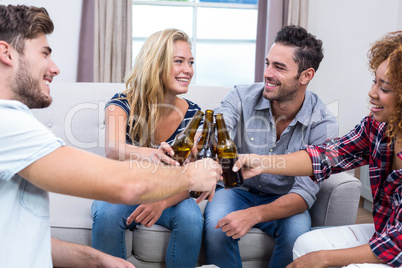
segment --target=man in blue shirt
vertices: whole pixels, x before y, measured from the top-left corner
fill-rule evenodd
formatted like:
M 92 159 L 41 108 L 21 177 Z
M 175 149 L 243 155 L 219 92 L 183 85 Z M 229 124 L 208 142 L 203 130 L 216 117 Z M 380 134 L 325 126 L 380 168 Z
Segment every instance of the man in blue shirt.
M 238 153 L 251 153 L 263 155 L 274 154 L 284 154 L 297 151 L 306 144 L 317 144 L 338 134 L 338 127 L 335 119 L 315 93 L 307 91 L 307 85 L 313 78 L 323 57 L 322 42 L 302 28 L 294 26 L 285 26 L 277 35 L 274 43 L 267 55 L 264 82 L 251 85 L 238 85 L 227 95 L 215 112 L 223 113 L 229 131 L 238 148 Z M 243 187 L 224 190 L 223 185 L 219 182 L 213 201 L 208 203 L 205 210 L 205 246 L 207 263 L 214 264 L 220 267 L 241 267 L 241 258 L 237 241 L 253 227 L 259 228 L 276 240 L 269 267 L 276 268 L 284 267 L 292 261 L 292 248 L 297 237 L 311 229 L 311 220 L 307 210 L 313 205 L 320 185 L 305 177 L 296 177 L 262 174 L 244 181 Z M 272 165 L 285 165 L 279 161 L 278 163 L 266 163 Z

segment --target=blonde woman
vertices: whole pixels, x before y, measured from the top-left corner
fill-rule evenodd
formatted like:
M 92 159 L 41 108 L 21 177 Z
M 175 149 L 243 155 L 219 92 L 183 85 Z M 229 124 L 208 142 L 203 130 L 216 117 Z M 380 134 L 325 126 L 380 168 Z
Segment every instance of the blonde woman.
M 176 134 L 183 130 L 195 113 L 200 107 L 192 102 L 176 96 L 186 93 L 194 72 L 193 68 L 194 60 L 191 51 L 190 41 L 186 33 L 176 29 L 168 29 L 153 34 L 145 42 L 136 59 L 134 67 L 126 79 L 126 91 L 117 94 L 106 104 L 106 156 L 113 159 L 124 160 L 143 158 L 149 158 L 153 161 L 160 161 L 170 164 L 179 164 L 167 156 L 165 152 L 172 153 L 170 145 Z M 93 221 L 92 246 L 97 249 L 122 258 L 127 258 L 124 233 L 126 229 L 135 230 L 136 225 L 141 224 L 147 227 L 157 224 L 172 230 L 166 254 L 166 267 L 195 267 L 201 246 L 203 222 L 201 211 L 195 201 L 188 197 L 188 191 L 159 202 L 131 206 L 125 205 L 118 205 L 95 200 L 92 207 Z

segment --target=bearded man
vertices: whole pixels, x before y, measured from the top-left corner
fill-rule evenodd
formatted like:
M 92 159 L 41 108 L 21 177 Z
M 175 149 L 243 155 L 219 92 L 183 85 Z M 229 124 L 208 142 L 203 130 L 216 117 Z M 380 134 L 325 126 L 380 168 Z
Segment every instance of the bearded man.
M 52 50 L 47 40 L 47 35 L 53 33 L 54 25 L 46 9 L 21 5 L 0 5 L 0 153 L 0 267 L 30 267 L 34 268 L 69 267 L 112 267 L 125 268 L 134 267 L 131 263 L 86 246 L 52 239 L 50 233 L 48 192 L 53 192 L 87 198 L 103 200 L 114 203 L 137 204 L 164 199 L 186 190 L 206 191 L 213 198 L 215 186 L 220 177 L 221 171 L 219 164 L 211 160 L 191 163 L 181 167 L 158 168 L 157 164 L 151 163 L 147 168 L 142 165 L 134 165 L 128 161 L 114 161 L 68 146 L 32 115 L 30 108 L 45 108 L 51 104 L 50 83 L 61 72 L 51 58 Z
M 216 113 L 223 113 L 231 138 L 235 141 L 239 153 L 250 153 L 263 155 L 276 154 L 284 154 L 297 151 L 306 144 L 318 144 L 338 134 L 337 122 L 316 94 L 307 90 L 307 85 L 313 78 L 323 57 L 322 41 L 317 39 L 303 28 L 295 26 L 286 26 L 278 32 L 274 43 L 266 57 L 266 68 L 264 74 L 265 83 L 235 86 L 215 110 Z M 208 264 L 214 264 L 220 267 L 242 267 L 238 244 L 238 240 L 253 227 L 261 229 L 275 240 L 275 246 L 268 267 L 281 268 L 292 262 L 292 248 L 297 237 L 311 229 L 311 221 L 308 210 L 313 204 L 320 186 L 308 178 L 262 174 L 244 181 L 243 187 L 224 190 L 223 185 L 219 181 L 213 201 L 207 204 L 204 215 L 204 223 L 206 258 Z M 278 162 L 266 164 L 282 165 Z

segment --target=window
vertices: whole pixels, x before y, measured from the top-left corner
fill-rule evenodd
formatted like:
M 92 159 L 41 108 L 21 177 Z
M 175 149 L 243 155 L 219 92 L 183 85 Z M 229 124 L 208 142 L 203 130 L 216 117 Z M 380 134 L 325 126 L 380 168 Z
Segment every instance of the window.
M 187 1 L 133 1 L 133 56 L 134 60 L 146 38 L 154 32 L 168 28 L 177 28 L 186 32 L 192 40 L 192 51 L 195 58 L 195 74 L 191 84 L 206 85 L 231 86 L 238 84 L 254 82 L 255 48 L 257 21 L 257 0 L 189 0 Z

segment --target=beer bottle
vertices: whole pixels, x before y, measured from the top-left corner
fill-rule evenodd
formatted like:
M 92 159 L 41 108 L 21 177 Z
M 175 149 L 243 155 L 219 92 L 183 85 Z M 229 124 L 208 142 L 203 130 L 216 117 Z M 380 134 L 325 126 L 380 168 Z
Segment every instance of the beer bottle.
M 214 130 L 213 123 L 208 121 L 207 124 L 207 131 L 206 135 L 204 140 L 203 138 L 203 144 L 202 142 L 201 147 L 196 156 L 196 160 L 198 160 L 206 158 L 215 158 L 215 153 L 213 140 L 214 138 Z
M 238 159 L 237 149 L 235 143 L 231 139 L 228 133 L 226 125 L 222 113 L 216 115 L 216 120 L 218 137 L 217 148 L 216 148 L 219 161 L 223 171 L 223 175 L 222 173 L 225 188 L 232 188 L 241 186 L 243 183 L 243 177 L 241 171 L 235 172 L 234 173 L 232 169 L 234 164 Z
M 209 109 L 205 111 L 205 113 L 203 127 L 202 132 L 198 139 L 197 143 L 197 147 L 198 151 L 200 151 L 203 145 L 205 139 L 207 135 L 208 129 L 208 123 L 213 123 L 213 119 L 214 111 Z
M 176 135 L 176 136 L 171 147 L 174 151 L 173 159 L 177 161 L 182 165 L 187 158 L 194 144 L 194 136 L 203 117 L 204 113 L 198 110 L 197 111 L 189 123 L 183 131 Z
M 213 142 L 215 137 L 214 138 L 214 133 L 215 131 L 214 126 L 212 122 L 206 120 L 204 123 L 204 126 L 206 121 L 207 129 L 206 127 L 207 131 L 205 138 L 203 141 L 201 149 L 198 152 L 196 156 L 196 160 L 198 160 L 206 158 L 211 158 L 215 159 L 215 155 L 214 144 Z M 202 192 L 194 191 L 190 191 L 190 197 L 197 198 L 200 196 Z

